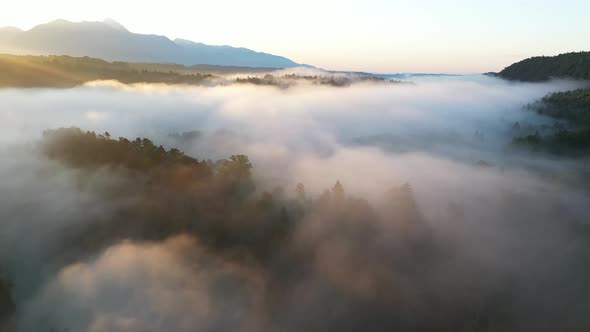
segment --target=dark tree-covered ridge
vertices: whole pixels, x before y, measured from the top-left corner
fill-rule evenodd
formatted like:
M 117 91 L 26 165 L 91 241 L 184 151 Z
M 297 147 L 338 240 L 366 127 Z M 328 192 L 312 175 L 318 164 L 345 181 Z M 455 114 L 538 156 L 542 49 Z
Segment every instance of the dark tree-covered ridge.
M 7 279 L 0 274 L 0 331 L 10 331 L 12 320 L 16 309 L 11 293 L 12 283 Z
M 87 82 L 99 80 L 116 80 L 124 84 L 141 83 L 189 84 L 201 84 L 204 80 L 214 77 L 209 74 L 203 74 L 189 71 L 185 68 L 186 72 L 179 71 L 180 66 L 176 66 L 152 64 L 140 64 L 121 62 L 109 62 L 99 59 L 87 57 L 55 56 L 28 56 L 0 55 L 0 88 L 5 87 L 27 88 L 38 87 L 69 88 L 81 85 Z
M 585 156 L 590 150 L 590 89 L 579 89 L 577 90 L 553 93 L 546 96 L 540 100 L 527 106 L 526 109 L 552 118 L 556 120 L 553 126 L 542 126 L 538 127 L 533 130 L 526 130 L 515 124 L 511 130 L 518 135 L 512 140 L 515 145 L 527 146 L 537 150 L 543 150 L 558 154 L 577 155 Z
M 569 91 L 553 93 L 545 96 L 537 106 L 537 111 L 541 114 L 547 115 L 555 118 L 569 121 L 578 126 L 590 126 L 590 88 L 586 89 L 580 89 Z
M 283 88 L 287 88 L 298 83 L 304 82 L 313 85 L 337 87 L 348 87 L 356 83 L 366 83 L 409 84 L 409 83 L 400 81 L 385 79 L 385 78 L 369 74 L 348 76 L 340 76 L 327 74 L 325 75 L 303 75 L 289 74 L 278 76 L 268 74 L 262 77 L 252 76 L 242 77 L 238 77 L 235 82 L 239 84 L 249 84 L 265 86 L 274 86 Z
M 590 149 L 590 88 L 548 94 L 548 95 L 536 102 L 526 106 L 527 109 L 557 120 L 553 126 L 538 126 L 534 128 L 523 129 L 519 125 L 515 124 L 512 129 L 515 134 L 513 141 L 514 145 L 527 146 L 536 150 L 541 150 L 564 155 L 585 155 Z M 505 79 L 532 82 L 541 82 L 555 78 L 585 80 L 590 80 L 590 52 L 573 52 L 552 56 L 541 56 L 529 58 L 511 65 L 500 72 L 498 76 Z
M 529 58 L 513 64 L 507 67 L 498 74 L 500 77 L 511 80 L 526 81 L 535 82 L 546 81 L 552 78 L 568 78 L 584 80 L 590 80 L 590 52 L 574 52 L 551 56 L 540 56 Z
M 78 128 L 62 128 L 45 131 L 41 150 L 48 158 L 85 172 L 105 171 L 109 174 L 124 179 L 113 188 L 102 193 L 109 201 L 118 197 L 134 197 L 134 202 L 122 210 L 121 215 L 103 223 L 99 232 L 93 231 L 76 235 L 72 242 L 86 250 L 93 250 L 125 238 L 141 240 L 159 240 L 177 234 L 196 232 L 204 235 L 210 245 L 217 248 L 243 248 L 244 252 L 260 257 L 267 248 L 255 234 L 261 228 L 269 227 L 265 234 L 271 238 L 282 229 L 275 229 L 273 220 L 281 218 L 281 206 L 267 193 L 255 194 L 256 187 L 251 177 L 252 164 L 246 155 L 235 155 L 215 163 L 193 158 L 174 148 L 167 150 L 146 138 L 127 139 L 122 137 L 113 140 L 108 132 L 101 134 L 83 131 Z

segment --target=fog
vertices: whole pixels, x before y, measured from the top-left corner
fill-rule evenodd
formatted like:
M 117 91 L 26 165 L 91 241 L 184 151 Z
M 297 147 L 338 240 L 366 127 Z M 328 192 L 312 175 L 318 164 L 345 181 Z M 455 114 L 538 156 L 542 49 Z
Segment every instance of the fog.
M 394 183 L 410 181 L 451 181 L 457 175 L 459 183 L 465 172 L 452 169 L 472 165 L 482 160 L 497 167 L 483 173 L 513 170 L 529 176 L 530 171 L 543 169 L 555 176 L 566 176 L 563 168 L 572 168 L 568 161 L 553 162 L 544 156 L 506 152 L 512 137 L 511 126 L 518 121 L 525 128 L 528 124 L 553 123 L 551 119 L 521 110 L 523 106 L 540 98 L 550 92 L 566 90 L 581 86 L 580 82 L 557 81 L 543 84 L 513 83 L 482 76 L 424 78 L 415 85 L 357 85 L 343 89 L 328 87 L 296 87 L 285 91 L 270 87 L 249 86 L 207 87 L 177 87 L 161 85 L 139 85 L 127 86 L 112 82 L 96 82 L 80 88 L 68 90 L 0 90 L 3 102 L 1 119 L 4 129 L 0 139 L 6 144 L 18 142 L 33 142 L 45 129 L 74 126 L 102 133 L 107 131 L 114 137 L 147 137 L 167 147 L 177 147 L 194 157 L 215 160 L 234 154 L 247 154 L 254 163 L 256 175 L 264 182 L 289 181 L 277 184 L 294 186 L 298 182 L 303 182 L 317 193 L 340 179 L 349 186 L 364 186 L 363 195 L 381 191 Z M 201 138 L 182 142 L 169 139 L 168 134 L 201 131 Z M 447 170 L 441 173 L 433 163 L 441 163 Z
M 517 122 L 523 127 L 554 122 L 522 108 L 551 92 L 581 87 L 582 82 L 512 83 L 485 76 L 451 77 L 415 77 L 413 84 L 355 84 L 349 87 L 297 86 L 287 89 L 245 85 L 198 87 L 93 82 L 74 89 L 0 89 L 0 176 L 2 183 L 0 190 L 0 272 L 13 280 L 18 331 L 172 331 L 385 330 L 393 327 L 419 330 L 454 319 L 457 300 L 469 307 L 471 318 L 486 310 L 503 319 L 505 312 L 495 312 L 490 303 L 507 300 L 511 324 L 486 323 L 490 331 L 495 327 L 507 331 L 534 331 L 546 327 L 590 327 L 584 311 L 590 300 L 575 294 L 586 292 L 588 245 L 580 242 L 571 226 L 590 221 L 587 159 L 569 159 L 513 148 L 511 127 Z M 310 211 L 294 229 L 292 240 L 268 262 L 244 261 L 201 244 L 198 236 L 183 234 L 160 241 L 124 240 L 92 254 L 64 251 L 60 246 L 83 225 L 104 223 L 135 198 L 124 177 L 107 169 L 88 171 L 69 168 L 40 154 L 36 146 L 44 130 L 72 126 L 124 138 L 147 137 L 168 148 L 176 147 L 195 158 L 216 160 L 240 153 L 250 156 L 257 192 L 283 187 L 286 197 L 295 197 L 294 187 L 301 182 L 314 200 L 340 180 L 348 194 L 368 201 L 380 217 L 368 218 L 361 202 L 339 207 L 343 213 Z M 434 233 L 435 241 L 421 227 L 383 220 L 404 220 L 383 194 L 406 183 L 410 183 L 420 217 Z M 476 331 L 479 323 L 457 319 L 463 329 Z M 169 134 L 197 131 L 201 134 L 184 139 Z M 363 234 L 364 227 L 371 228 L 369 244 Z M 341 225 L 362 229 L 349 234 Z M 439 257 L 429 244 L 445 250 Z M 115 195 L 112 188 L 127 188 Z M 387 319 L 396 315 L 395 324 Z

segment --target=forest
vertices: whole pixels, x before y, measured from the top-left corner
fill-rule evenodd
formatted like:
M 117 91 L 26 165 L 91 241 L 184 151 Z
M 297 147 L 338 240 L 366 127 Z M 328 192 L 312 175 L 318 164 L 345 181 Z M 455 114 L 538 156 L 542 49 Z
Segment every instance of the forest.
M 0 288 L 0 330 L 25 332 L 106 331 L 327 331 L 462 331 L 487 332 L 586 331 L 588 299 L 580 294 L 590 293 L 590 228 L 586 222 L 589 132 L 588 90 L 579 82 L 516 83 L 488 77 L 435 77 L 409 84 L 359 74 L 343 75 L 317 71 L 258 73 L 220 77 L 194 74 L 189 67 L 172 68 L 167 65 L 110 63 L 88 58 L 32 57 L 28 64 L 32 81 L 49 66 L 47 86 L 55 79 L 67 89 L 0 89 L 4 101 L 2 146 L 0 218 L 4 220 L 0 238 Z M 91 85 L 68 89 L 87 79 L 117 79 L 130 83 L 163 74 L 172 83 L 175 77 L 192 77 L 207 87 L 156 85 L 151 86 Z M 78 72 L 84 77 L 78 81 L 67 75 Z
M 590 88 L 584 88 L 566 91 L 550 93 L 541 99 L 525 106 L 525 110 L 549 117 L 555 121 L 553 126 L 538 126 L 525 130 L 516 124 L 512 127 L 516 134 L 513 140 L 514 145 L 527 146 L 535 150 L 542 150 L 557 154 L 585 156 L 590 149 Z M 546 81 L 550 79 L 567 79 L 590 80 L 590 52 L 574 52 L 551 57 L 533 57 L 514 64 L 501 71 L 498 76 L 505 79 L 532 82 Z
M 11 281 L 7 280 L 5 276 L 0 276 L 0 330 L 9 332 L 12 324 L 11 320 L 16 310 L 14 302 L 11 295 L 12 285 Z
M 569 91 L 552 93 L 542 99 L 538 105 L 532 105 L 537 107 L 538 113 L 555 118 L 569 121 L 581 127 L 586 126 L 590 126 L 590 89 L 578 89 Z
M 546 81 L 552 78 L 565 78 L 583 80 L 590 80 L 590 52 L 574 52 L 570 53 L 566 53 L 555 56 L 540 56 L 529 58 L 513 64 L 507 67 L 500 72 L 498 76 L 505 79 L 521 81 L 535 82 Z
M 196 1 L 23 1 L 4 1 L 0 11 L 0 332 L 590 332 L 590 49 L 590 1 L 279 1 L 258 0 Z
M 193 84 L 201 84 L 206 80 L 212 78 L 211 74 L 189 73 L 181 73 L 174 71 L 164 71 L 149 65 L 133 64 L 122 62 L 109 62 L 99 59 L 87 57 L 55 56 L 28 56 L 0 55 L 0 88 L 6 87 L 17 88 L 51 87 L 58 88 L 69 88 L 81 85 L 89 81 L 102 80 L 116 80 L 124 84 L 139 83 Z
M 582 156 L 588 153 L 590 149 L 590 89 L 579 89 L 570 91 L 551 93 L 540 100 L 525 106 L 525 111 L 532 111 L 538 114 L 550 117 L 556 121 L 553 126 L 549 127 L 545 126 L 529 129 L 527 135 L 515 137 L 513 141 L 515 144 L 528 146 L 533 148 L 547 151 L 558 154 L 573 154 Z M 518 127 L 517 134 L 522 131 Z
M 189 67 L 175 64 L 108 62 L 100 59 L 87 57 L 55 56 L 28 56 L 0 55 L 0 88 L 72 88 L 88 82 L 100 80 L 113 80 L 124 84 L 147 83 L 156 83 L 174 85 L 213 85 L 248 84 L 287 88 L 302 84 L 309 84 L 336 87 L 347 87 L 356 83 L 402 83 L 398 81 L 389 80 L 369 74 L 339 75 L 329 72 L 314 75 L 296 74 L 268 74 L 275 69 L 266 69 L 263 73 L 261 68 L 228 67 L 216 66 L 193 66 Z
M 262 77 L 250 76 L 237 78 L 235 83 L 242 84 L 250 84 L 268 86 L 274 86 L 283 88 L 287 88 L 303 82 L 309 84 L 336 87 L 348 87 L 355 83 L 375 83 L 400 84 L 405 82 L 390 80 L 384 78 L 371 75 L 340 76 L 318 75 L 305 75 L 287 74 L 278 76 L 267 74 Z
M 292 188 L 265 188 L 252 177 L 253 166 L 247 155 L 235 155 L 219 160 L 196 159 L 175 148 L 167 149 L 146 138 L 114 138 L 107 132 L 99 134 L 72 127 L 45 131 L 42 139 L 31 151 L 76 172 L 77 187 L 90 191 L 113 208 L 108 214 L 84 214 L 76 224 L 60 233 L 58 245 L 45 254 L 50 265 L 63 266 L 114 250 L 122 243 L 176 243 L 181 249 L 182 264 L 188 266 L 218 262 L 223 266 L 219 283 L 246 297 L 243 301 L 254 301 L 246 316 L 223 316 L 208 323 L 211 329 L 233 329 L 251 326 L 260 331 L 323 331 L 327 330 L 354 331 L 369 327 L 374 331 L 408 330 L 418 331 L 514 331 L 524 325 L 529 332 L 539 327 L 581 332 L 576 326 L 588 326 L 590 321 L 579 321 L 584 301 L 574 302 L 556 286 L 565 281 L 577 294 L 588 294 L 590 271 L 585 258 L 590 256 L 590 233 L 587 227 L 576 222 L 555 223 L 551 220 L 539 220 L 531 205 L 536 203 L 516 193 L 506 193 L 497 209 L 504 215 L 494 226 L 502 230 L 495 235 L 474 227 L 464 218 L 465 212 L 461 204 L 451 202 L 436 220 L 426 219 L 415 198 L 412 184 L 396 183 L 376 201 L 370 201 L 346 189 L 346 184 L 339 181 L 316 197 L 308 193 L 303 182 Z M 0 316 L 8 325 L 16 311 L 8 290 L 21 279 L 1 278 L 0 283 Z M 485 240 L 498 251 L 512 254 L 496 268 L 472 250 L 480 245 Z M 557 278 L 530 278 L 535 269 L 556 268 L 565 264 L 568 268 Z M 496 237 L 507 232 L 516 238 L 529 237 L 540 241 L 523 247 Z M 531 316 L 543 309 L 548 297 L 563 309 L 543 316 Z M 47 331 L 61 331 L 72 327 L 47 325 Z M 520 261 L 526 261 L 532 270 L 522 270 Z M 567 237 L 568 246 L 555 246 Z M 106 175 L 100 186 L 91 184 Z M 337 313 L 327 314 L 327 303 Z M 173 134 L 177 138 L 199 134 Z M 544 264 L 531 263 L 542 259 Z

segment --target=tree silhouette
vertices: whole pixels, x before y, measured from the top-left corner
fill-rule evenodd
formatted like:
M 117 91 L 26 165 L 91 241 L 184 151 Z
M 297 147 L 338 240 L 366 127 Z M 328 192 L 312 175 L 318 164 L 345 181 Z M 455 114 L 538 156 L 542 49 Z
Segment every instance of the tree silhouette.
M 302 183 L 298 183 L 296 186 L 295 190 L 296 196 L 299 201 L 305 201 L 306 197 L 305 187 Z
M 332 196 L 335 200 L 340 201 L 342 201 L 345 197 L 345 193 L 344 188 L 340 182 L 341 181 L 337 181 L 335 185 L 333 187 L 331 191 L 332 191 Z

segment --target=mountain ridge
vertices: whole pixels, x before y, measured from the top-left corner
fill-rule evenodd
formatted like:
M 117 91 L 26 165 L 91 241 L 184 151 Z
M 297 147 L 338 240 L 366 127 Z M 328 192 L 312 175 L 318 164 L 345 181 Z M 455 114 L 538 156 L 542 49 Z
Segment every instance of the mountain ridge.
M 552 78 L 560 78 L 586 80 L 590 80 L 590 52 L 583 52 L 573 52 L 560 54 L 556 56 L 539 56 L 528 58 L 510 65 L 497 74 L 499 77 L 510 80 L 534 82 L 540 82 L 549 80 Z
M 61 19 L 38 25 L 26 31 L 10 27 L 0 28 L 0 53 L 6 53 L 22 55 L 62 55 L 95 57 L 111 61 L 144 62 L 174 63 L 188 66 L 201 65 L 234 66 L 272 68 L 289 68 L 303 66 L 285 57 L 262 52 L 258 52 L 247 48 L 224 45 L 208 45 L 184 39 L 171 39 L 165 36 L 150 34 L 140 34 L 131 32 L 115 20 L 108 18 L 103 21 L 91 21 L 73 22 Z

